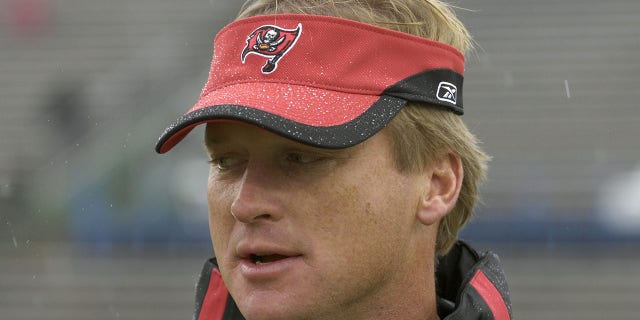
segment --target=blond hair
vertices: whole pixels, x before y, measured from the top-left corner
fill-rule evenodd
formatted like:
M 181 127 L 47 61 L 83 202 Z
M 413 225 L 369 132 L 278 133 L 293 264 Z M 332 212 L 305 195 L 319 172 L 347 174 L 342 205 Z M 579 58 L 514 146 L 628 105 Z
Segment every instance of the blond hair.
M 410 103 L 389 123 L 388 128 L 394 144 L 395 153 L 394 158 L 399 170 L 406 172 L 416 172 L 425 168 L 445 153 L 452 152 L 461 158 L 464 174 L 459 198 L 454 208 L 440 223 L 436 243 L 436 255 L 445 255 L 456 241 L 459 231 L 470 218 L 478 196 L 478 184 L 485 178 L 489 157 L 479 149 L 477 138 L 471 133 L 458 116 L 451 112 L 430 105 L 415 103 Z M 456 16 L 450 5 L 438 0 L 248 0 L 243 6 L 238 18 L 277 13 L 295 13 L 334 16 L 363 22 L 423 37 L 448 44 L 465 53 L 471 49 L 472 41 L 468 31 Z

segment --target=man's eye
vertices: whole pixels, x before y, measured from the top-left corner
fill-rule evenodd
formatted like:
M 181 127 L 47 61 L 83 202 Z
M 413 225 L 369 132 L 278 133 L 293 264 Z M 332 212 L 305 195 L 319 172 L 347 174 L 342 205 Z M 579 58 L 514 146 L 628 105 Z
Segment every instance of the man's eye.
M 240 163 L 240 159 L 235 157 L 228 157 L 224 156 L 222 157 L 218 157 L 210 160 L 209 162 L 220 170 L 227 170 Z

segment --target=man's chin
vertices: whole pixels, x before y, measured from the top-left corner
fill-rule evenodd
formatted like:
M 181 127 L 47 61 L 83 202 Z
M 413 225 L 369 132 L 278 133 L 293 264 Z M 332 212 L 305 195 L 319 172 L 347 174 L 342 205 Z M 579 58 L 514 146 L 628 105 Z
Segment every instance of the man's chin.
M 312 297 L 318 288 L 314 288 L 312 281 L 313 274 L 304 262 L 302 257 L 291 257 L 274 262 L 258 264 L 247 262 L 240 263 L 237 268 L 233 269 L 227 284 L 230 292 L 240 310 L 247 320 L 259 320 L 266 319 L 271 320 L 308 318 L 304 316 L 312 307 L 311 303 L 317 300 Z
M 239 309 L 243 315 L 248 320 L 274 320 L 297 319 L 306 318 L 303 313 L 306 308 L 297 298 L 289 294 L 275 290 L 254 290 L 245 297 L 240 297 L 236 300 Z

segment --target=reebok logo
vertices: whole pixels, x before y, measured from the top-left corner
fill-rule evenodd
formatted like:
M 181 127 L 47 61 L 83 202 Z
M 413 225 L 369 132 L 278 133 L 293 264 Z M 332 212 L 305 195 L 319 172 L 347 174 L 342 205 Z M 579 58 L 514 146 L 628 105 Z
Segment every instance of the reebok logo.
M 437 93 L 437 98 L 438 100 L 448 102 L 453 104 L 456 105 L 457 101 L 457 87 L 453 84 L 444 81 L 439 83 Z

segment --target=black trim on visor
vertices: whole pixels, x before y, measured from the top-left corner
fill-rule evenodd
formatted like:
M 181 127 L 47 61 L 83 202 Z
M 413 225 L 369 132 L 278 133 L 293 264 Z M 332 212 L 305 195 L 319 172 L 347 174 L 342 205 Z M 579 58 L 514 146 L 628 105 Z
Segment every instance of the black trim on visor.
M 191 130 L 190 126 L 196 127 L 196 125 L 217 120 L 236 120 L 255 125 L 273 132 L 284 137 L 312 146 L 333 149 L 344 148 L 356 145 L 370 137 L 386 126 L 406 104 L 406 100 L 395 97 L 383 95 L 368 109 L 355 119 L 341 125 L 322 127 L 310 126 L 287 119 L 277 115 L 252 108 L 236 105 L 221 105 L 202 108 L 182 116 L 166 129 L 159 139 L 155 148 L 156 152 L 161 153 L 162 146 L 173 136 L 182 130 Z
M 385 89 L 384 94 L 401 98 L 408 101 L 417 102 L 421 102 L 444 107 L 459 115 L 464 113 L 463 107 L 462 90 L 464 77 L 450 69 L 434 69 L 425 71 L 406 78 Z

